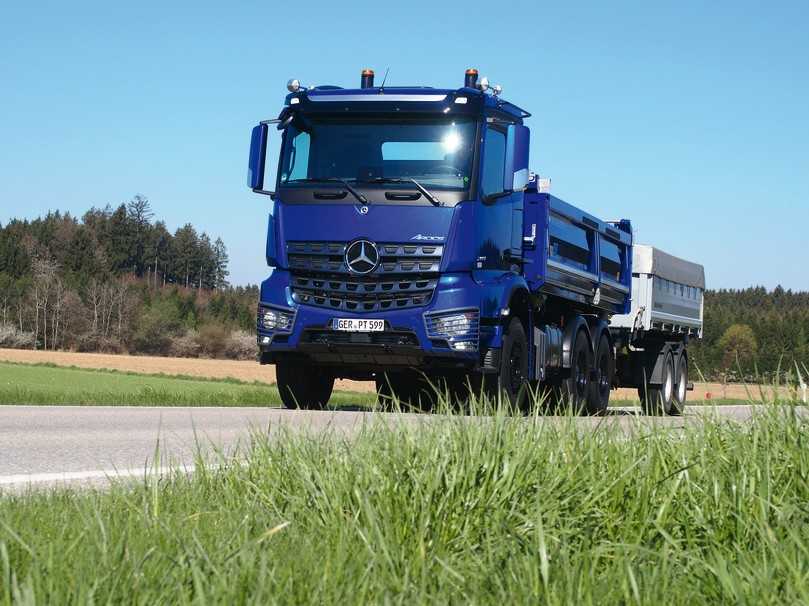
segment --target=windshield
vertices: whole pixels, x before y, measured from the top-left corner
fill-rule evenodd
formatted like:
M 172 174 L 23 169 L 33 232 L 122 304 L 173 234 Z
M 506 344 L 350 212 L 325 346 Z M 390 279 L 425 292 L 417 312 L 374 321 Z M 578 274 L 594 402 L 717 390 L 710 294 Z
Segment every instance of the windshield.
M 415 179 L 426 188 L 460 190 L 468 188 L 471 177 L 476 126 L 473 119 L 419 119 L 405 120 L 396 115 L 396 122 L 383 119 L 352 120 L 324 119 L 311 119 L 305 130 L 294 126 L 288 127 L 281 159 L 280 182 L 281 186 L 311 185 L 311 180 L 334 179 L 365 183 L 383 183 L 398 179 Z

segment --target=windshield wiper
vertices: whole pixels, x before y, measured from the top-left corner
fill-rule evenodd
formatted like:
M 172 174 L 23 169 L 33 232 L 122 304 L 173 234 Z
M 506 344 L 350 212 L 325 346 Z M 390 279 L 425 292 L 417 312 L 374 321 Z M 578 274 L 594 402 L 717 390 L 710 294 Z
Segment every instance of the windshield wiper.
M 440 207 L 444 205 L 435 195 L 430 192 L 417 181 L 412 178 L 402 179 L 404 178 L 380 177 L 376 177 L 366 181 L 373 183 L 395 183 L 399 184 L 406 183 L 412 183 L 425 198 L 435 206 Z
M 345 180 L 337 177 L 318 177 L 314 178 L 303 178 L 291 180 L 294 182 L 316 183 L 333 182 L 342 184 L 361 204 L 368 204 L 368 199 Z

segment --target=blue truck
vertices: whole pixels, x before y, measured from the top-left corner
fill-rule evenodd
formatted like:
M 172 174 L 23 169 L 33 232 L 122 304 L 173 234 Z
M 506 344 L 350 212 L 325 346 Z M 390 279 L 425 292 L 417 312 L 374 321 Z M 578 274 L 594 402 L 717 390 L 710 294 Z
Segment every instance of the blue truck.
M 637 387 L 644 409 L 651 414 L 679 414 L 685 404 L 688 381 L 688 340 L 702 336 L 703 268 L 649 247 L 634 246 L 630 220 L 604 221 L 550 194 L 546 182 L 529 169 L 530 130 L 524 123 L 531 114 L 502 98 L 502 90 L 469 68 L 459 89 L 375 86 L 373 70 L 363 70 L 359 89 L 305 85 L 290 79 L 284 107 L 276 119 L 261 121 L 252 131 L 247 186 L 272 198 L 265 257 L 272 273 L 261 285 L 257 326 L 260 363 L 274 365 L 283 403 L 290 408 L 321 408 L 327 405 L 336 378 L 376 381 L 380 397 L 427 408 L 440 390 L 455 394 L 478 389 L 500 394 L 514 405 L 529 406 L 539 390 L 582 413 L 603 414 L 615 387 Z M 279 155 L 277 164 L 269 160 L 268 148 Z

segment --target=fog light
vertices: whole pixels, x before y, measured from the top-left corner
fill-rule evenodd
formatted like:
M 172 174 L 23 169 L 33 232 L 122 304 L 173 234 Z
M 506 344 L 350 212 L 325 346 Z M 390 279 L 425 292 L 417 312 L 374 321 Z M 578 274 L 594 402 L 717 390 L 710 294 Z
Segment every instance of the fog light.
M 447 340 L 451 349 L 458 351 L 474 351 L 478 350 L 479 330 L 479 310 L 460 310 L 455 312 L 425 314 L 425 323 L 428 337 L 432 339 Z
M 437 334 L 450 337 L 464 335 L 468 333 L 471 327 L 473 321 L 472 314 L 459 314 L 450 316 L 436 317 L 433 322 L 433 329 Z

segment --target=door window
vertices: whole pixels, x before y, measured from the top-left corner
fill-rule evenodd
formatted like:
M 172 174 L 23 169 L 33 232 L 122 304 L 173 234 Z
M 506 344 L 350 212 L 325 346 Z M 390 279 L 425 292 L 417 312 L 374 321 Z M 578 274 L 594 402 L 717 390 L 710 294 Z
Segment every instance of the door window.
M 485 196 L 499 193 L 503 191 L 504 172 L 505 168 L 506 136 L 504 132 L 488 127 L 484 147 L 481 185 L 482 195 Z

